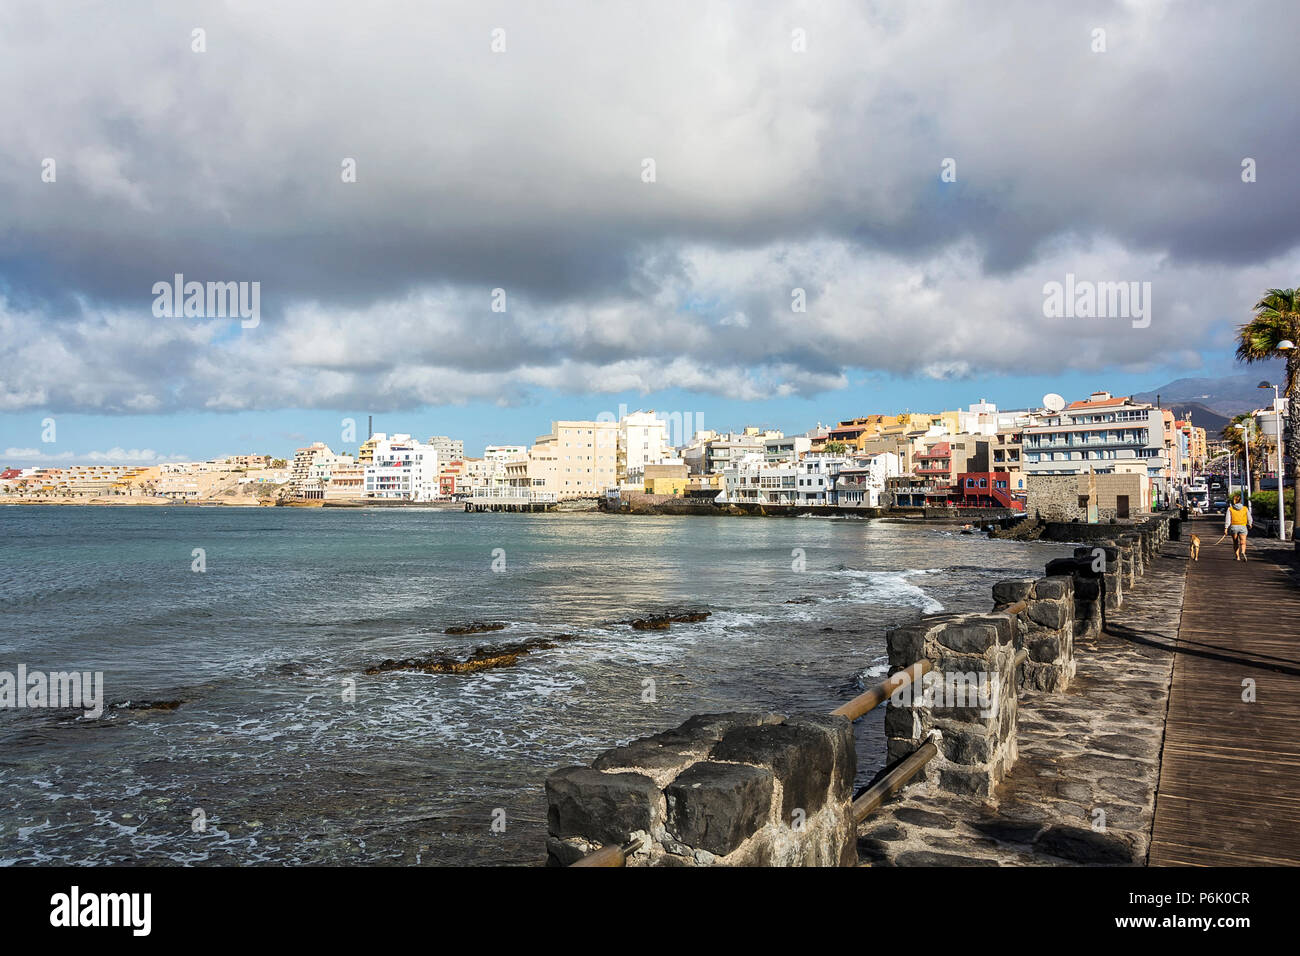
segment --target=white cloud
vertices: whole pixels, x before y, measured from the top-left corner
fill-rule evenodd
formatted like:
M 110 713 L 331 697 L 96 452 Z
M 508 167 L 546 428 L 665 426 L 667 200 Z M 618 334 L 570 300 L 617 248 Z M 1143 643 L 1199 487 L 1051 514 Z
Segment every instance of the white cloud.
M 1260 83 L 1258 63 L 1288 61 L 1300 14 L 1290 2 L 1260 3 L 1246 19 L 1231 7 L 1122 1 L 1065 11 L 1034 3 L 788 4 L 668 0 L 650 5 L 381 4 L 238 2 L 204 11 L 208 53 L 190 52 L 191 15 L 182 9 L 92 4 L 34 9 L 0 28 L 1 207 L 0 410 L 152 412 L 524 401 L 537 387 L 595 393 L 679 388 L 753 398 L 843 389 L 853 368 L 894 375 L 987 375 L 1196 363 L 1198 349 L 1228 347 L 1226 331 L 1268 286 L 1295 284 L 1300 179 L 1286 173 L 1300 144 L 1300 121 L 1287 83 Z M 1152 281 L 1156 300 L 1151 328 L 1042 319 L 1041 286 L 1070 272 L 1099 281 Z M 151 285 L 178 272 L 200 280 L 262 282 L 262 325 L 153 319 Z M 58 183 L 40 181 L 40 157 L 59 160 Z M 507 53 L 490 52 L 488 26 L 506 29 Z M 1108 52 L 1090 52 L 1091 29 L 1106 23 Z M 1260 181 L 1241 183 L 1239 161 L 1258 159 Z M 789 311 L 793 287 L 807 290 L 808 312 Z M 357 159 L 357 183 L 340 181 L 342 158 Z M 807 53 L 791 51 L 792 27 L 807 30 Z M 507 290 L 508 312 L 489 311 L 495 287 Z M 940 163 L 955 158 L 957 182 L 940 183 Z M 657 182 L 640 181 L 643 158 L 656 159 Z M 33 82 L 57 62 L 58 82 Z

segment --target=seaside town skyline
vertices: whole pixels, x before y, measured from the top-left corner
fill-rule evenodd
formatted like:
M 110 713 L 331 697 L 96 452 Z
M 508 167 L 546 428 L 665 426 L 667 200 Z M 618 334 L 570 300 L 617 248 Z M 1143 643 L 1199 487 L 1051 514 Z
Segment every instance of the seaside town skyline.
M 1192 416 L 1218 418 L 1202 404 L 1184 405 L 1183 410 L 1099 389 L 1073 401 L 1051 391 L 1033 406 L 1008 410 L 982 398 L 960 409 L 866 414 L 818 424 L 795 434 L 762 425 L 712 428 L 701 413 L 620 407 L 591 419 L 556 419 L 547 432 L 525 442 L 487 444 L 479 454 L 467 454 L 463 438 L 376 429 L 373 416 L 342 419 L 336 441 L 319 437 L 285 455 L 247 450 L 197 461 L 117 462 L 0 468 L 0 497 L 125 503 L 169 501 L 217 504 L 354 504 L 382 500 L 547 506 L 568 499 L 650 495 L 707 497 L 720 504 L 784 504 L 856 507 L 916 507 L 935 504 L 1001 507 L 1023 511 L 1032 500 L 1035 476 L 1130 475 L 1141 479 L 1127 486 L 1140 510 L 1190 502 L 1189 491 L 1196 481 L 1199 505 L 1211 506 L 1204 476 L 1243 450 L 1228 440 L 1231 425 L 1206 431 Z M 1271 404 L 1233 418 L 1250 421 L 1257 437 L 1255 488 L 1259 488 L 1276 453 L 1276 407 Z M 57 434 L 57 421 L 45 420 L 51 435 Z
M 577 397 L 558 393 L 541 402 L 506 408 L 442 406 L 374 413 L 294 409 L 253 413 L 214 413 L 208 416 L 95 416 L 47 412 L 1 413 L 0 467 L 30 467 L 87 464 L 153 465 L 186 460 L 209 460 L 225 455 L 259 453 L 290 456 L 301 442 L 339 434 L 369 416 L 397 432 L 455 432 L 468 449 L 479 454 L 488 446 L 531 440 L 539 431 L 518 423 L 526 421 L 543 430 L 547 420 L 608 417 L 619 408 L 671 409 L 724 431 L 749 425 L 794 434 L 817 424 L 838 421 L 855 408 L 881 414 L 960 407 L 979 398 L 1004 408 L 1033 408 L 1047 392 L 1083 395 L 1102 387 L 1116 394 L 1160 394 L 1150 375 L 1077 373 L 1069 376 L 1039 375 L 976 384 L 965 380 L 885 382 L 816 399 L 774 398 L 768 401 L 726 401 L 687 391 Z M 1237 381 L 1234 410 L 1245 411 L 1251 402 L 1240 397 L 1258 375 L 1282 377 L 1283 362 L 1264 362 L 1250 369 L 1219 356 L 1217 366 L 1225 370 L 1216 381 Z M 1213 397 L 1186 387 L 1165 395 L 1166 404 L 1205 400 Z M 1216 377 L 1199 375 L 1167 384 L 1215 388 Z

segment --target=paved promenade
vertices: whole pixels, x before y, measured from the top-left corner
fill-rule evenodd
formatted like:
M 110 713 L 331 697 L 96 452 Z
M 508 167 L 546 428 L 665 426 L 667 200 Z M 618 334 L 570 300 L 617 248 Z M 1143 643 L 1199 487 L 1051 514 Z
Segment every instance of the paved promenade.
M 1076 675 L 1064 694 L 1021 691 L 1018 724 L 1019 758 L 992 799 L 930 792 L 923 783 L 869 817 L 859 829 L 860 860 L 873 865 L 1143 865 L 1148 853 L 1187 559 L 1187 543 L 1171 541 L 1134 588 L 1125 592 L 1123 608 L 1108 613 L 1108 630 L 1095 639 L 1075 639 Z
M 1261 538 L 1252 541 L 1249 562 L 1234 562 L 1229 542 L 1218 544 L 1223 519 L 1185 524 L 1181 541 L 1171 541 L 1097 639 L 1075 641 L 1077 673 L 1065 694 L 1022 693 L 1019 717 L 1019 759 L 991 799 L 930 792 L 925 785 L 913 787 L 868 819 L 859 829 L 860 860 L 871 865 L 1300 865 L 1300 575 L 1289 544 Z M 1188 537 L 1194 531 L 1202 539 L 1201 561 L 1188 561 Z
M 1150 859 L 1151 865 L 1300 865 L 1300 582 L 1290 543 L 1254 537 L 1245 563 L 1233 561 L 1230 542 L 1215 544 L 1223 532 L 1221 520 L 1196 522 L 1192 527 L 1202 540 L 1201 561 L 1189 565 L 1160 775 Z

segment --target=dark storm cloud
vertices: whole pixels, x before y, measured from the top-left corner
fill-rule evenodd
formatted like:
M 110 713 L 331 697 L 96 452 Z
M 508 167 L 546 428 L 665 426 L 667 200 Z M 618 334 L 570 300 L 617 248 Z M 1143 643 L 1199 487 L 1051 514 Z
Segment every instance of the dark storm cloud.
M 382 5 L 233 3 L 190 10 L 133 3 L 8 4 L 0 17 L 0 206 L 0 323 L 24 333 L 0 343 L 0 406 L 118 410 L 501 399 L 521 402 L 532 387 L 709 388 L 746 394 L 838 388 L 849 366 L 894 372 L 1013 371 L 1066 335 L 1073 367 L 1140 363 L 1157 350 L 1173 354 L 1247 308 L 1261 287 L 1294 282 L 1300 182 L 1292 173 L 1300 126 L 1286 69 L 1300 17 L 1295 4 L 1085 3 L 450 5 L 411 2 Z M 1152 280 L 1162 309 L 1145 338 L 1115 327 L 1044 323 L 1041 285 L 1088 269 L 1097 280 Z M 263 325 L 236 335 L 151 314 L 151 286 L 181 272 L 187 279 L 261 282 Z M 809 313 L 790 312 L 791 288 L 807 290 Z M 340 181 L 343 159 L 357 160 L 357 183 Z M 1241 182 L 1243 158 L 1257 162 L 1258 183 Z M 490 311 L 492 289 L 506 290 L 508 311 Z M 957 182 L 939 181 L 943 159 L 956 160 Z M 41 181 L 44 158 L 57 161 L 57 183 Z M 206 53 L 191 51 L 194 28 L 206 30 Z M 505 29 L 505 52 L 491 52 L 492 29 Z M 644 158 L 656 160 L 656 182 L 641 181 Z M 806 30 L 807 51 L 792 50 L 793 30 Z M 1094 52 L 1094 29 L 1105 29 L 1105 52 Z

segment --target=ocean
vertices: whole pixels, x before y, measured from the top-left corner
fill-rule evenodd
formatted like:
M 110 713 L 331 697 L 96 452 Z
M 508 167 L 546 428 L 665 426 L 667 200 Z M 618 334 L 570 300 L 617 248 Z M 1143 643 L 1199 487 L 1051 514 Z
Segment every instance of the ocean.
M 1046 561 L 1071 551 L 1061 544 L 1005 542 L 942 528 L 845 518 L 630 517 L 599 514 L 483 514 L 413 509 L 0 506 L 0 672 L 103 672 L 105 714 L 89 720 L 78 710 L 0 708 L 0 864 L 275 865 L 534 865 L 545 861 L 545 775 L 622 742 L 674 726 L 692 714 L 735 710 L 827 712 L 885 674 L 884 630 L 936 610 L 988 610 L 994 581 L 1041 573 Z M 486 645 L 547 639 L 512 666 L 470 673 L 364 672 L 386 660 L 442 653 L 460 659 Z M 882 709 L 858 722 L 859 784 L 871 778 L 883 759 Z M 711 611 L 706 621 L 634 631 L 631 618 L 684 609 Z M 475 621 L 506 623 L 491 633 L 447 635 L 445 629 Z

